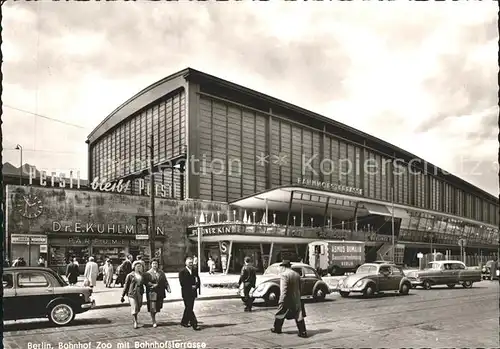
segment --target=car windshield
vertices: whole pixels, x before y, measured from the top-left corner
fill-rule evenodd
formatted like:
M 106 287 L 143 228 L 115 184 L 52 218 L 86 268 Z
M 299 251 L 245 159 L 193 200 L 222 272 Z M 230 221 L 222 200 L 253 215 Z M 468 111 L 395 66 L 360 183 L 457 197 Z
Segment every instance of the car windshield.
M 376 271 L 376 266 L 366 265 L 362 265 L 364 266 L 360 266 L 356 271 L 356 274 L 364 274 L 375 273 Z
M 264 275 L 279 275 L 280 273 L 280 269 L 278 265 L 271 265 L 273 266 L 269 266 L 264 273 Z

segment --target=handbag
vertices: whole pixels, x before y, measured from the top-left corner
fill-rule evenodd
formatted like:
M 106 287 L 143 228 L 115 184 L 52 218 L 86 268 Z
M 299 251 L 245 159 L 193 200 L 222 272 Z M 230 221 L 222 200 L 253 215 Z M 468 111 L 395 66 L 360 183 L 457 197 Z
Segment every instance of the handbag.
M 151 292 L 150 291 L 149 296 L 150 301 L 157 301 L 157 293 L 155 292 Z

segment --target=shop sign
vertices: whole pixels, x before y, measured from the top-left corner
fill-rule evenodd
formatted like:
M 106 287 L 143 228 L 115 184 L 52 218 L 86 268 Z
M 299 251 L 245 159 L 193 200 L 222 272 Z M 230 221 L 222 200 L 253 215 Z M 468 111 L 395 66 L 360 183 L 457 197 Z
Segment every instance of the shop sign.
M 71 245 L 91 245 L 89 244 L 96 245 L 126 245 L 128 244 L 127 240 L 121 239 L 101 239 L 97 238 L 93 239 L 89 238 L 70 237 L 67 242 Z
M 47 245 L 40 245 L 40 253 L 47 253 Z
M 14 244 L 39 244 L 44 245 L 42 244 L 47 244 L 47 237 L 43 235 L 19 235 L 13 234 L 11 237 L 11 243 Z
M 304 186 L 313 187 L 325 190 L 353 194 L 359 195 L 363 195 L 363 190 L 360 188 L 336 184 L 329 182 L 314 180 L 310 180 L 312 179 L 298 177 L 296 180 L 297 184 Z
M 245 232 L 244 227 L 240 227 L 239 225 L 220 225 L 220 226 L 201 228 L 203 236 L 208 235 L 213 235 L 234 234 L 239 234 Z M 197 229 L 193 229 L 192 231 L 192 235 L 196 235 L 197 233 Z
M 116 224 L 106 224 L 84 223 L 76 222 L 72 224 L 63 224 L 60 222 L 54 221 L 52 224 L 52 232 L 72 232 L 76 233 L 103 234 L 137 235 L 138 234 L 134 225 Z M 156 227 L 156 235 L 165 235 L 163 229 L 160 227 Z
M 220 251 L 223 255 L 224 254 L 228 252 L 228 243 L 227 241 L 224 241 L 220 242 Z

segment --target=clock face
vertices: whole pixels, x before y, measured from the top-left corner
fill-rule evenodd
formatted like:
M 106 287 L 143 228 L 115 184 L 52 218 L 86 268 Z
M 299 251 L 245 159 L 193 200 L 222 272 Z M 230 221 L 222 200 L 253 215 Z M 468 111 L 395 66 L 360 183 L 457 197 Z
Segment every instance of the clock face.
M 41 200 L 35 195 L 30 194 L 28 195 L 23 195 L 17 198 L 16 209 L 20 214 L 22 216 L 29 219 L 33 219 L 38 217 L 42 214 L 43 210 L 43 205 Z

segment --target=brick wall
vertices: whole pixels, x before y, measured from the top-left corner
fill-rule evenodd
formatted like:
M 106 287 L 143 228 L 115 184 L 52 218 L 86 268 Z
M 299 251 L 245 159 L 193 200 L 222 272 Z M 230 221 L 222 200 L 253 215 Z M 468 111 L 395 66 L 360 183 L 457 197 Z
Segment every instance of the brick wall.
M 73 226 L 76 221 L 84 225 L 88 223 L 99 224 L 136 225 L 135 219 L 137 215 L 149 216 L 150 197 L 77 190 L 41 187 L 14 186 L 10 185 L 6 189 L 7 213 L 7 234 L 36 234 L 52 232 L 54 221 Z M 164 231 L 163 246 L 164 263 L 167 270 L 175 270 L 183 264 L 183 259 L 190 249 L 190 245 L 186 234 L 188 225 L 195 223 L 195 218 L 202 211 L 209 215 L 220 213 L 220 219 L 225 221 L 228 210 L 228 204 L 196 200 L 176 200 L 156 198 L 156 225 Z M 22 216 L 16 206 L 24 203 L 23 196 L 31 195 L 41 200 L 43 207 L 42 214 L 35 218 L 29 219 Z M 95 237 L 99 237 L 99 233 L 90 233 Z

